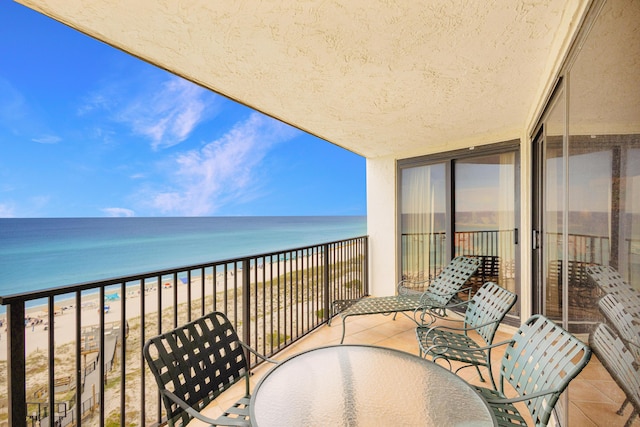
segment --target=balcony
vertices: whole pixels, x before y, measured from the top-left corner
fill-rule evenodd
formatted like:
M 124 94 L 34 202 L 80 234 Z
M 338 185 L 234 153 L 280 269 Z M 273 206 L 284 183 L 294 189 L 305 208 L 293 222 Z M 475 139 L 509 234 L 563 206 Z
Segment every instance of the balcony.
M 147 339 L 213 310 L 225 312 L 244 341 L 264 354 L 275 355 L 329 320 L 331 300 L 363 297 L 367 292 L 367 236 L 242 258 L 152 272 L 22 294 L 0 297 L 0 303 L 6 306 L 7 334 L 0 353 L 0 425 L 18 426 L 32 424 L 65 426 L 106 424 L 119 425 L 151 425 L 162 420 L 157 389 L 142 357 L 142 347 Z
M 630 404 L 622 416 L 616 413 L 625 396 L 594 355 L 589 364 L 569 385 L 569 426 L 623 426 L 631 413 Z M 394 321 L 389 316 L 374 315 L 350 317 L 347 321 L 347 332 L 344 344 L 361 344 L 381 346 L 393 348 L 418 355 L 418 348 L 415 336 L 415 323 L 406 317 L 398 315 Z M 307 349 L 340 343 L 341 327 L 338 316 L 330 328 L 325 324 L 276 356 L 276 360 L 283 360 L 288 356 Z M 215 416 L 241 396 L 244 391 L 243 384 L 239 384 L 218 402 L 213 402 L 207 409 L 207 414 Z M 470 383 L 487 387 L 487 383 L 481 383 L 475 369 L 464 369 L 458 374 Z M 496 334 L 495 342 L 508 339 L 514 330 L 506 326 Z M 270 366 L 265 365 L 257 368 L 251 382 L 254 387 Z M 491 354 L 495 373 L 504 351 L 498 350 Z M 636 419 L 631 426 L 640 426 L 640 420 Z M 191 424 L 200 426 L 204 424 Z
M 336 299 L 358 298 L 368 294 L 367 237 L 352 239 L 243 258 L 149 273 L 0 298 L 0 302 L 7 306 L 7 341 L 0 349 L 0 369 L 6 369 L 0 376 L 0 425 L 114 425 L 158 425 L 162 423 L 162 414 L 156 386 L 144 362 L 141 349 L 146 339 L 213 310 L 226 311 L 243 340 L 261 352 L 281 360 L 304 349 L 339 343 L 342 331 L 339 319 L 330 328 L 326 323 L 331 313 L 330 302 Z M 623 425 L 631 408 L 622 417 L 614 414 L 625 397 L 595 358 L 570 386 L 569 399 L 570 425 Z M 395 320 L 383 315 L 349 317 L 345 342 L 386 346 L 416 354 L 415 323 L 402 315 Z M 209 407 L 211 415 L 244 390 L 240 387 L 224 394 L 224 400 Z M 257 365 L 257 359 L 250 359 L 255 368 L 251 384 L 255 384 L 269 367 Z M 474 384 L 478 381 L 474 370 L 463 370 L 461 375 Z M 496 339 L 508 338 L 515 328 L 505 325 Z M 499 361 L 501 353 L 495 352 L 493 361 Z

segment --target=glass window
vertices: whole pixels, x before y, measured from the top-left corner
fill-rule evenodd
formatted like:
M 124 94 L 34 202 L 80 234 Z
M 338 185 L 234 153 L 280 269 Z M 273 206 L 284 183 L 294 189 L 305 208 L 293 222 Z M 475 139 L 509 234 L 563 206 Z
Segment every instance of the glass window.
M 452 257 L 462 255 L 481 257 L 482 261 L 478 270 L 467 284 L 476 290 L 489 280 L 517 293 L 517 244 L 518 238 L 517 215 L 519 203 L 517 195 L 518 140 L 438 155 L 439 162 L 434 158 L 412 159 L 399 162 L 400 190 L 400 254 L 402 279 L 421 280 L 434 278 Z M 509 313 L 515 323 L 519 318 L 519 304 Z
M 518 233 L 516 222 L 516 152 L 508 152 L 457 160 L 454 165 L 455 185 L 454 199 L 455 213 L 455 243 L 454 254 L 482 256 L 484 261 L 480 268 L 480 276 L 472 284 L 477 289 L 489 280 L 513 292 L 517 292 L 515 278 L 515 256 Z
M 402 261 L 401 270 L 402 278 L 417 281 L 433 278 L 444 264 L 446 260 L 445 235 L 445 209 L 446 205 L 445 192 L 445 164 L 435 164 L 402 169 L 401 176 L 401 257 Z
M 542 132 L 536 134 L 534 149 L 536 182 L 534 226 L 541 227 L 542 245 L 534 255 L 536 309 L 557 321 L 586 342 L 599 322 L 606 322 L 598 306 L 604 293 L 587 276 L 585 268 L 591 265 L 609 266 L 618 271 L 628 286 L 640 291 L 640 80 L 637 73 L 640 60 L 640 7 L 636 0 L 592 1 L 590 11 L 562 72 L 557 92 L 542 119 Z M 622 416 L 616 414 L 626 396 L 613 379 L 604 374 L 609 367 L 593 356 L 580 379 L 573 382 L 558 403 L 556 413 L 561 425 L 585 424 L 603 425 L 616 418 L 623 424 L 632 411 L 628 407 Z M 616 330 L 616 320 L 606 320 Z M 591 375 L 598 372 L 596 381 Z

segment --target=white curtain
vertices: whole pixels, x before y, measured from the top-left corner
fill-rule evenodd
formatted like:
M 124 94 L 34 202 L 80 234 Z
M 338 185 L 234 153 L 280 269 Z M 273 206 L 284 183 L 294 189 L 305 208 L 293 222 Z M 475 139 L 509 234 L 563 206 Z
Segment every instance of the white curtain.
M 626 149 L 627 156 L 623 173 L 626 182 L 624 211 L 623 212 L 624 217 L 628 218 L 629 228 L 626 233 L 627 236 L 621 237 L 620 241 L 624 243 L 623 253 L 627 253 L 625 261 L 627 271 L 623 273 L 623 277 L 628 276 L 627 279 L 631 286 L 640 291 L 640 149 Z
M 499 166 L 498 199 L 498 255 L 500 260 L 499 269 L 500 285 L 509 290 L 515 292 L 515 255 L 514 251 L 515 213 L 514 209 L 515 203 L 515 152 L 500 154 Z
M 435 190 L 431 175 L 431 166 L 421 166 L 402 170 L 402 193 L 401 197 L 402 203 L 401 209 L 402 217 L 401 221 L 402 227 L 402 273 L 404 278 L 415 280 L 423 280 L 428 278 L 432 251 L 431 244 L 435 221 Z

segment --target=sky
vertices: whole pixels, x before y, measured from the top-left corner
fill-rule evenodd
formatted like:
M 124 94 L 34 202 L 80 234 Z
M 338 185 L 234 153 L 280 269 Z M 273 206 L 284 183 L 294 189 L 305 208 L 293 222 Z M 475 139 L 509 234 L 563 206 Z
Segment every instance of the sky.
M 117 50 L 12 1 L 0 0 L 0 218 L 61 217 L 305 215 L 366 215 L 365 158 L 275 120 Z

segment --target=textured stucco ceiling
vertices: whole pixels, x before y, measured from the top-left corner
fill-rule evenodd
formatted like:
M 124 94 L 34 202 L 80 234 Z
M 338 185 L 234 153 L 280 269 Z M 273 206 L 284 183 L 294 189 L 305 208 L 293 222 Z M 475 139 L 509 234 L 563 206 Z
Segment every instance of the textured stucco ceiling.
M 358 0 L 340 1 L 82 0 L 18 0 L 24 4 L 85 33 L 269 115 L 367 157 L 390 156 L 400 157 L 521 137 L 540 102 L 585 6 L 586 0 L 497 0 L 455 1 L 448 0 L 410 1 Z

